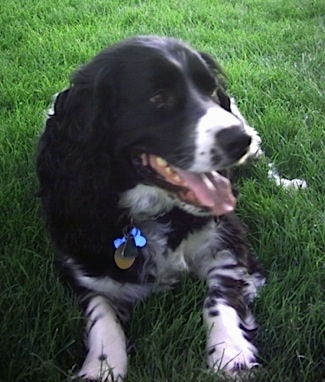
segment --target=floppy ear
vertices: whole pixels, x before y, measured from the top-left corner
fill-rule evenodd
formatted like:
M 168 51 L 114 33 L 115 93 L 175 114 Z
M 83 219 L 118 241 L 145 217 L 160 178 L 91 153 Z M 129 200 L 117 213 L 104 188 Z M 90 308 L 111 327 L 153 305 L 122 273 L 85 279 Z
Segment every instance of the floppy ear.
M 221 66 L 213 57 L 208 54 L 204 52 L 199 52 L 200 56 L 217 78 L 220 86 L 222 86 L 226 91 L 226 81 L 227 77 L 226 74 Z
M 88 69 L 84 69 L 81 75 L 77 72 L 70 88 L 65 90 L 57 95 L 53 107 L 46 122 L 45 130 L 40 138 L 37 162 L 37 173 L 39 178 L 40 190 L 39 195 L 41 199 L 46 220 L 53 239 L 59 251 L 72 254 L 87 264 L 90 256 L 92 264 L 96 264 L 99 270 L 103 270 L 103 262 L 107 265 L 111 263 L 113 256 L 113 238 L 116 234 L 114 228 L 119 215 L 118 204 L 118 196 L 115 182 L 116 178 L 111 164 L 110 143 L 110 129 L 107 110 L 114 108 L 107 94 L 105 98 L 105 108 L 101 114 L 101 102 L 96 95 L 95 82 Z M 99 127 L 98 123 L 105 124 L 105 128 Z
M 221 65 L 208 54 L 204 52 L 199 52 L 200 55 L 216 78 L 218 87 L 217 86 L 216 94 L 218 97 L 221 106 L 225 109 L 230 112 L 231 110 L 231 104 L 230 99 L 226 92 L 227 88 L 227 81 L 226 83 L 227 78 L 225 73 Z

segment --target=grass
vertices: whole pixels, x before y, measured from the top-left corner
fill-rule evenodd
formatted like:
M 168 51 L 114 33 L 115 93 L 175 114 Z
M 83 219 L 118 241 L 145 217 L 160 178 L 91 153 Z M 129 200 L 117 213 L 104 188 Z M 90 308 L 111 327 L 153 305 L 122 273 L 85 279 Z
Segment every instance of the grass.
M 34 196 L 37 186 L 34 168 L 36 142 L 42 126 L 44 114 L 53 93 L 67 85 L 70 72 L 105 46 L 130 35 L 139 34 L 169 35 L 186 40 L 196 47 L 214 54 L 226 69 L 232 92 L 239 101 L 242 111 L 264 138 L 264 149 L 283 175 L 290 178 L 299 177 L 307 180 L 310 189 L 287 193 L 266 179 L 267 166 L 263 161 L 249 169 L 245 169 L 239 182 L 241 191 L 238 212 L 250 229 L 250 242 L 268 270 L 268 282 L 254 308 L 261 329 L 258 340 L 263 366 L 255 378 L 260 381 L 315 382 L 325 380 L 325 303 L 324 298 L 325 276 L 325 231 L 324 188 L 325 182 L 324 93 L 325 3 L 321 0 L 241 0 L 146 1 L 136 0 L 58 0 L 36 1 L 2 0 L 0 14 L 0 216 L 1 222 L 0 295 L 0 380 L 5 382 L 28 381 L 62 381 L 68 379 L 82 362 L 85 350 L 81 342 L 82 319 L 73 299 L 59 283 L 52 268 L 53 253 L 41 219 L 38 203 Z M 204 331 L 202 327 L 201 308 L 205 285 L 185 279 L 175 291 L 137 305 L 128 335 L 136 341 L 136 350 L 130 357 L 128 382 L 176 382 L 217 381 L 219 377 L 208 374 L 205 367 Z

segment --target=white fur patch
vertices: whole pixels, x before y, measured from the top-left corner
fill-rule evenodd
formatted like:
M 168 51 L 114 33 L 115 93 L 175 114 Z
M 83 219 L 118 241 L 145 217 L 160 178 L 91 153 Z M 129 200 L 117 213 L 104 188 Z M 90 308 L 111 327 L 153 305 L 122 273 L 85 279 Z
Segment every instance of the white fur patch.
M 122 328 L 118 321 L 114 312 L 105 299 L 101 296 L 97 296 L 92 298 L 86 311 L 88 318 L 86 330 L 89 331 L 87 341 L 88 353 L 81 369 L 77 375 L 82 378 L 94 380 L 117 381 L 126 375 L 127 367 L 126 339 Z
M 141 284 L 122 283 L 118 282 L 107 276 L 101 277 L 90 277 L 85 275 L 79 270 L 75 269 L 74 272 L 76 280 L 78 280 L 78 284 L 85 287 L 90 290 L 95 291 L 100 294 L 115 298 L 122 301 L 131 302 L 147 297 L 152 291 L 152 286 L 148 284 L 147 285 Z
M 159 216 L 159 214 L 164 213 L 164 214 L 172 209 L 174 206 L 172 199 L 167 196 L 165 192 L 157 187 L 140 184 L 133 188 L 124 192 L 120 195 L 119 206 L 121 208 L 125 208 L 129 209 L 131 216 L 135 216 L 138 218 L 146 218 L 149 216 Z
M 240 120 L 235 116 L 218 105 L 215 105 L 207 110 L 207 112 L 200 119 L 196 127 L 195 155 L 195 159 L 193 164 L 189 170 L 195 172 L 209 172 L 213 168 L 211 160 L 211 149 L 217 150 L 215 142 L 215 134 L 226 128 L 238 126 L 240 129 L 241 124 Z M 222 155 L 221 150 L 219 155 Z
M 59 92 L 57 93 L 55 93 L 52 98 L 52 102 L 47 112 L 47 118 L 48 118 L 54 115 L 55 114 L 54 107 L 55 104 L 58 96 L 61 93 Z M 63 89 L 62 91 L 64 91 Z
M 243 330 L 239 328 L 240 321 L 236 312 L 235 309 L 229 306 L 220 299 L 216 307 L 217 307 L 219 314 L 213 317 L 209 317 L 208 310 L 204 310 L 204 316 L 205 322 L 208 328 L 208 336 L 207 345 L 208 351 L 215 349 L 208 357 L 208 364 L 211 369 L 220 370 L 224 370 L 231 374 L 239 369 L 244 368 L 250 369 L 258 364 L 256 360 L 257 349 L 252 343 L 245 339 L 243 334 Z M 251 327 L 255 325 L 252 317 Z

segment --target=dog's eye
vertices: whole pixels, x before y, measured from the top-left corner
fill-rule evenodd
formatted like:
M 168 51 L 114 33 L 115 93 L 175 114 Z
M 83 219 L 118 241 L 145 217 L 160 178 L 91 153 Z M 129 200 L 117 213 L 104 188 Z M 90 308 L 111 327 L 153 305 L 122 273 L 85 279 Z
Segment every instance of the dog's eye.
M 217 89 L 216 94 L 216 99 L 218 99 L 218 103 L 221 104 L 219 105 L 229 112 L 231 112 L 231 108 L 230 99 L 226 93 L 220 89 Z
M 214 87 L 213 89 L 210 89 L 209 93 L 211 97 L 216 98 L 218 99 L 217 90 L 218 89 Z
M 203 86 L 201 86 L 201 91 L 206 95 L 213 98 L 217 98 L 217 88 L 215 84 L 214 84 L 208 83 L 210 84 L 206 84 L 203 88 Z
M 166 106 L 166 104 L 169 102 L 168 97 L 166 93 L 162 91 L 159 92 L 150 98 L 150 102 L 156 106 L 156 107 L 160 108 Z

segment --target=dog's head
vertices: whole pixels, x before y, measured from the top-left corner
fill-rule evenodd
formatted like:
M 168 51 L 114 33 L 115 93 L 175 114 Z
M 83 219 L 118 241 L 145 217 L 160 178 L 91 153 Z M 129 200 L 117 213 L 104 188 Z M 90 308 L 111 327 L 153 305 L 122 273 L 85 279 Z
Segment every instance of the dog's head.
M 119 207 L 130 208 L 137 212 L 142 209 L 144 214 L 159 213 L 175 204 L 192 213 L 221 215 L 234 210 L 235 202 L 230 182 L 219 172 L 242 162 L 253 153 L 256 137 L 226 93 L 223 73 L 219 66 L 209 55 L 195 51 L 187 45 L 177 40 L 150 36 L 133 38 L 113 46 L 101 52 L 89 63 L 80 68 L 73 76 L 71 87 L 57 97 L 52 114 L 48 120 L 55 119 L 68 145 L 74 145 L 81 155 L 107 169 L 107 174 L 120 196 Z

